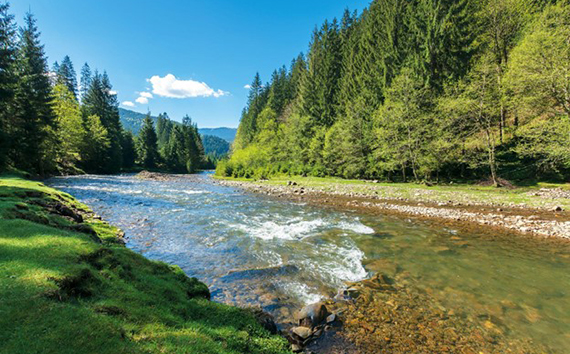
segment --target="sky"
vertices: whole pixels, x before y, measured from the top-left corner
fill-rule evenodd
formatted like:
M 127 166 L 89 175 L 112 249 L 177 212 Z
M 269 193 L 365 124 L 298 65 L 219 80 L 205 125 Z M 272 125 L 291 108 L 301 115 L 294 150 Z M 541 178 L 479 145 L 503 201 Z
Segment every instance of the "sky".
M 9 0 L 12 12 L 20 25 L 25 13 L 30 10 L 36 17 L 50 65 L 69 54 L 78 74 L 86 61 L 92 70 L 107 71 L 122 107 L 143 113 L 150 112 L 154 115 L 166 111 L 171 119 L 180 121 L 186 113 L 201 127 L 237 127 L 241 112 L 247 101 L 248 88 L 256 72 L 260 73 L 263 81 L 269 80 L 273 70 L 283 65 L 289 66 L 292 59 L 302 52 L 306 52 L 312 31 L 326 19 L 341 17 L 345 8 L 360 11 L 369 4 L 368 0 L 155 0 Z

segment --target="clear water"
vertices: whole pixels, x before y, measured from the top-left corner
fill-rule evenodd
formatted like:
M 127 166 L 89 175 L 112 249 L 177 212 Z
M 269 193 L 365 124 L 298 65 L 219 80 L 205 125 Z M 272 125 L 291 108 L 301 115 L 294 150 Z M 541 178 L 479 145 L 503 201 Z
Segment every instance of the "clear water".
M 392 217 L 367 215 L 287 202 L 214 184 L 207 174 L 168 181 L 139 180 L 130 175 L 112 176 L 82 176 L 54 178 L 48 183 L 73 195 L 126 232 L 127 246 L 149 258 L 178 265 L 190 276 L 195 276 L 209 285 L 213 300 L 238 305 L 259 305 L 284 321 L 295 308 L 334 294 L 345 282 L 364 279 L 377 270 L 380 263 L 405 277 L 407 285 L 429 293 L 448 309 L 465 312 L 474 318 L 489 319 L 512 337 L 528 338 L 559 353 L 570 352 L 570 252 L 568 246 L 530 240 L 516 236 L 484 234 L 479 231 L 459 231 L 436 225 Z

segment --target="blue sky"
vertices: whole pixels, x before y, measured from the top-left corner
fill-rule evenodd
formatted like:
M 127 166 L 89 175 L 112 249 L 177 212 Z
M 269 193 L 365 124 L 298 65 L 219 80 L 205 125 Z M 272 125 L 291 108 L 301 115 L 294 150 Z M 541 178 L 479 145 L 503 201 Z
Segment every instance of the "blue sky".
M 264 81 L 269 80 L 272 70 L 284 64 L 289 65 L 291 60 L 301 51 L 306 52 L 312 30 L 326 19 L 340 17 L 345 8 L 362 10 L 370 0 L 199 0 L 113 0 L 82 1 L 74 0 L 10 0 L 11 10 L 20 25 L 25 12 L 30 9 L 37 19 L 50 64 L 66 55 L 70 55 L 78 74 L 84 62 L 88 62 L 92 69 L 107 70 L 120 102 L 131 102 L 135 107 L 122 107 L 145 113 L 149 110 L 154 114 L 166 111 L 172 119 L 179 120 L 188 113 L 200 127 L 238 126 L 241 111 L 246 102 L 248 91 L 243 87 L 251 82 L 255 72 L 259 71 Z

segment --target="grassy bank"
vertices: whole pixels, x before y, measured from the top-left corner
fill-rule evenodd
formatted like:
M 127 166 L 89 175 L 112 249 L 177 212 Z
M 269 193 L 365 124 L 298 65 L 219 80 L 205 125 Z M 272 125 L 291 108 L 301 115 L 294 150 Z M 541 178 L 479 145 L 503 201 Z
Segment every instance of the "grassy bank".
M 0 181 L 0 353 L 271 353 L 287 353 L 287 345 L 281 337 L 271 335 L 257 323 L 253 315 L 245 310 L 210 302 L 208 288 L 196 279 L 186 277 L 180 268 L 149 260 L 123 246 L 118 236 L 119 230 L 98 219 L 89 209 L 66 194 L 47 187 L 42 184 L 13 176 L 1 176 Z
M 369 181 L 344 179 L 331 177 L 322 178 L 318 177 L 280 176 L 261 182 L 266 185 L 285 186 L 290 182 L 294 182 L 300 187 L 305 187 L 318 192 L 342 194 L 373 197 L 380 199 L 439 204 L 486 205 L 497 205 L 515 207 L 524 207 L 540 209 L 550 209 L 556 206 L 560 206 L 565 210 L 570 210 L 570 184 L 537 183 L 532 185 L 516 186 L 512 188 L 485 186 L 474 184 L 452 184 L 428 186 L 424 184 L 408 183 L 373 183 Z M 254 182 L 254 179 L 241 179 L 215 177 L 219 179 L 234 181 Z M 559 194 L 564 194 L 566 198 L 561 198 Z

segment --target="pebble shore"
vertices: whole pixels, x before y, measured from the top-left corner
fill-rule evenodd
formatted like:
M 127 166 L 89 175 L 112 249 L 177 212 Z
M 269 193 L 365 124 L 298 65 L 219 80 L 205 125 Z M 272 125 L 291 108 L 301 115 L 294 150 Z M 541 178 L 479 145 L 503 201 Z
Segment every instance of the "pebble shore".
M 378 211 L 427 219 L 442 220 L 459 223 L 469 223 L 544 237 L 552 237 L 570 240 L 570 215 L 562 207 L 554 205 L 557 198 L 568 198 L 567 193 L 560 193 L 555 190 L 542 190 L 536 193 L 550 197 L 554 196 L 552 205 L 540 209 L 519 205 L 515 206 L 494 201 L 486 203 L 480 201 L 472 202 L 463 200 L 459 202 L 455 201 L 440 202 L 431 201 L 429 195 L 435 191 L 429 190 L 424 193 L 416 192 L 417 198 L 387 198 L 374 195 L 374 190 L 364 193 L 352 192 L 349 187 L 339 188 L 335 190 L 326 190 L 301 185 L 296 182 L 290 182 L 286 185 L 278 185 L 268 184 L 262 181 L 250 182 L 223 180 L 216 180 L 219 184 L 241 188 L 251 192 L 260 193 L 280 198 L 286 198 L 298 201 L 303 201 L 367 211 Z

